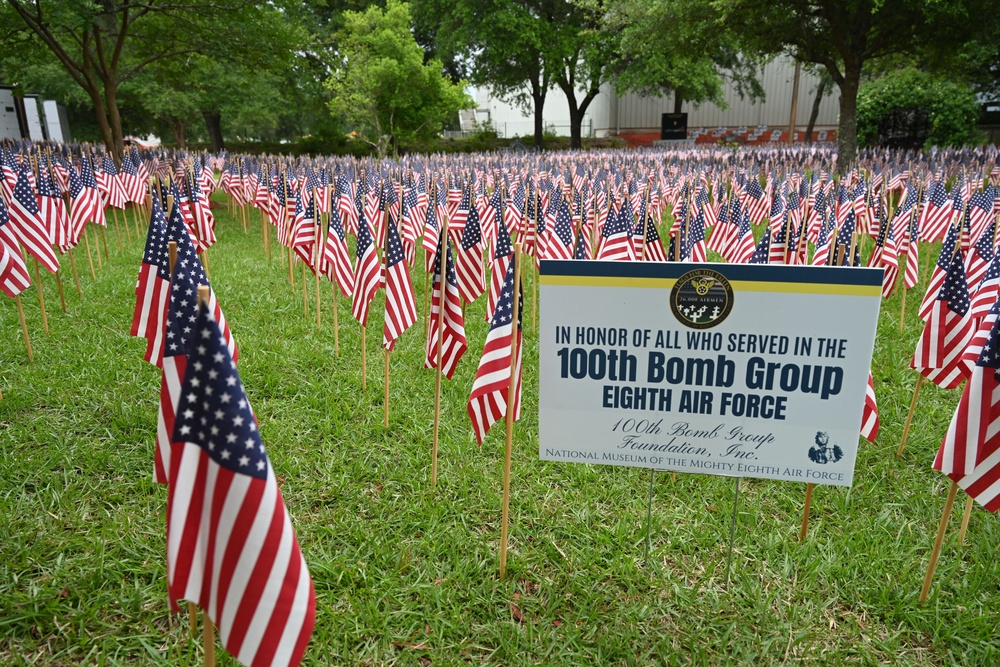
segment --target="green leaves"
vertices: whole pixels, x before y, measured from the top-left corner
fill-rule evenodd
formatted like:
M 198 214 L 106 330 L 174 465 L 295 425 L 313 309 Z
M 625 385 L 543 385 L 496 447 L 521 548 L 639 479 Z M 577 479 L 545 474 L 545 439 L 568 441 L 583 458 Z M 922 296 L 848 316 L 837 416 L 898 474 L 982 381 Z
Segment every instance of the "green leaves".
M 332 96 L 329 105 L 331 112 L 342 119 L 383 157 L 402 143 L 436 135 L 450 116 L 472 103 L 464 91 L 464 83 L 455 84 L 442 74 L 443 66 L 440 60 L 432 59 L 424 64 L 424 53 L 411 32 L 411 17 L 407 3 L 390 0 L 385 9 L 370 7 L 364 12 L 344 12 L 344 28 L 337 34 L 340 64 L 325 84 Z

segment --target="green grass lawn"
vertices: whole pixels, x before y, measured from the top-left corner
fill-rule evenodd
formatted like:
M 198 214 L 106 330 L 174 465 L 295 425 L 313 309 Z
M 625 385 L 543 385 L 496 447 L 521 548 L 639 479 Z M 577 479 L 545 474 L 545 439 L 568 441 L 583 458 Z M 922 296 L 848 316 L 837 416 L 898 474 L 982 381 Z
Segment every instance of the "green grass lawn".
M 316 587 L 318 614 L 305 665 L 602 664 L 815 664 L 1000 665 L 1000 523 L 976 506 L 964 547 L 955 540 L 965 496 L 960 494 L 928 603 L 916 602 L 949 481 L 930 467 L 959 396 L 924 383 L 907 450 L 899 461 L 895 456 L 917 375 L 907 367 L 920 330 L 917 289 L 908 299 L 905 331 L 899 332 L 900 295 L 883 304 L 873 368 L 882 424 L 877 444 L 861 443 L 853 488 L 816 487 L 809 538 L 797 542 L 805 485 L 744 479 L 738 511 L 732 583 L 725 589 L 725 563 L 733 501 L 731 478 L 656 474 L 650 563 L 645 562 L 645 529 L 650 473 L 641 469 L 540 462 L 537 453 L 537 342 L 527 299 L 523 415 L 515 434 L 508 580 L 498 579 L 503 453 L 502 423 L 477 447 L 465 408 L 486 333 L 483 297 L 465 315 L 470 348 L 453 380 L 444 382 L 438 486 L 429 488 L 435 374 L 422 368 L 425 318 L 404 334 L 391 358 L 391 420 L 383 429 L 382 295 L 375 299 L 367 338 L 368 386 L 361 391 L 360 331 L 344 298 L 339 300 L 340 356 L 334 354 L 331 287 L 323 283 L 323 331 L 317 331 L 312 292 L 308 317 L 303 314 L 302 273 L 294 294 L 277 256 L 267 261 L 256 211 L 249 234 L 223 209 L 217 209 L 219 243 L 209 251 L 212 282 L 241 350 L 239 367 Z M 43 277 L 51 331 L 44 334 L 35 289 L 22 296 L 36 358 L 28 364 L 14 302 L 0 301 L 0 664 L 200 664 L 201 648 L 188 635 L 186 616 L 168 613 L 165 579 L 165 488 L 151 482 L 160 376 L 143 358 L 144 341 L 128 335 L 143 241 L 134 238 L 118 253 L 113 224 L 108 231 L 109 258 L 91 281 L 83 246 L 75 252 L 84 296 L 78 299 L 68 268 L 63 279 L 68 313 L 61 313 L 53 276 Z M 422 312 L 426 280 L 419 270 L 413 276 Z

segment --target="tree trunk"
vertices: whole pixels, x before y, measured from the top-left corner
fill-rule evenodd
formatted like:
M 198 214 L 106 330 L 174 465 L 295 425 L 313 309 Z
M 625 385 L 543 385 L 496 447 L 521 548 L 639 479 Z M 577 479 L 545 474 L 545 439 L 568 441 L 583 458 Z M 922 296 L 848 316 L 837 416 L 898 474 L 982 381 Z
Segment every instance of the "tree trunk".
M 219 152 L 223 150 L 224 146 L 223 137 L 221 129 L 221 113 L 218 111 L 211 111 L 203 110 L 202 114 L 205 120 L 211 146 L 213 152 Z
M 183 120 L 175 118 L 165 120 L 172 133 L 177 147 L 182 149 L 186 148 L 186 144 L 185 131 L 186 125 Z
M 682 108 L 684 99 L 682 94 L 678 91 L 675 91 L 674 106 L 673 114 L 679 114 L 682 112 Z
M 536 148 L 543 149 L 544 122 L 543 113 L 544 104 L 546 96 L 546 89 L 535 80 L 531 80 L 531 93 L 534 105 L 533 109 L 534 129 L 534 144 Z
M 563 82 L 558 84 L 566 96 L 569 108 L 570 124 L 570 149 L 578 149 L 582 148 L 582 121 L 589 105 L 599 92 L 599 88 L 592 88 L 584 98 L 582 102 L 577 103 L 574 87 L 569 83 Z
M 805 139 L 807 144 L 812 144 L 812 136 L 818 116 L 822 99 L 825 95 L 828 81 L 825 77 L 821 77 L 820 81 L 818 82 L 809 120 L 807 126 L 806 135 Z
M 124 140 L 121 122 L 121 118 L 116 99 L 117 87 L 117 83 L 113 81 L 104 81 L 105 97 L 108 113 L 108 118 L 113 139 L 113 153 L 120 159 L 124 152 Z
M 114 156 L 116 163 L 120 163 L 123 154 L 115 152 L 114 136 L 109 123 L 100 91 L 94 83 L 92 88 L 89 81 L 86 90 L 90 97 L 94 107 L 95 116 L 100 130 L 103 143 L 109 152 Z
M 846 174 L 856 161 L 857 151 L 857 99 L 860 82 L 861 64 L 857 63 L 845 63 L 845 69 L 843 79 L 839 86 L 841 94 L 840 105 L 840 116 L 838 130 L 838 147 L 837 170 L 842 175 Z

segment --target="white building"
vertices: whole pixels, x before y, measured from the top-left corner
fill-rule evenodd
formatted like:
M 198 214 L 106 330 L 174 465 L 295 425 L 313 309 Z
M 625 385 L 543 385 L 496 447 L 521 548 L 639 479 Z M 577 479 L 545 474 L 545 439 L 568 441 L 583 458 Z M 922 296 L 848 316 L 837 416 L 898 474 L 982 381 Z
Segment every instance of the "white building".
M 735 86 L 728 82 L 724 85 L 724 96 L 729 108 L 724 110 L 712 103 L 696 105 L 685 103 L 682 110 L 688 114 L 689 140 L 716 141 L 725 136 L 742 136 L 743 140 L 756 141 L 778 140 L 780 131 L 788 129 L 795 66 L 789 58 L 778 58 L 767 64 L 760 73 L 760 81 L 765 92 L 765 100 L 756 102 L 740 98 Z M 618 98 L 611 83 L 604 83 L 597 97 L 589 105 L 582 124 L 582 134 L 586 137 L 622 136 L 635 138 L 639 144 L 660 138 L 661 114 L 674 111 L 673 97 L 645 97 L 633 93 Z M 501 137 L 532 136 L 534 131 L 533 116 L 516 106 L 494 97 L 488 87 L 476 90 L 476 120 L 480 123 L 492 123 Z M 570 127 L 568 105 L 561 90 L 554 88 L 548 92 L 543 111 L 544 125 L 558 135 L 568 135 Z M 803 70 L 800 79 L 796 120 L 796 128 L 800 138 L 807 126 L 819 77 Z M 838 119 L 839 95 L 836 86 L 821 102 L 815 128 L 821 140 L 831 138 Z

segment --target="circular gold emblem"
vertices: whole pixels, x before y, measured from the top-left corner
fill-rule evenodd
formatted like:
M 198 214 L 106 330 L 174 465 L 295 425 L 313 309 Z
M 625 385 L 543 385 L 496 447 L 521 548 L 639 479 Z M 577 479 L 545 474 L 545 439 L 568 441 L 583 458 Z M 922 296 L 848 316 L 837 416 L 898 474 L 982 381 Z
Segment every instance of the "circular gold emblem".
M 733 304 L 733 291 L 729 282 L 721 273 L 707 269 L 697 269 L 680 276 L 671 291 L 670 298 L 670 308 L 675 317 L 685 326 L 696 329 L 712 328 L 725 320 L 731 312 Z

